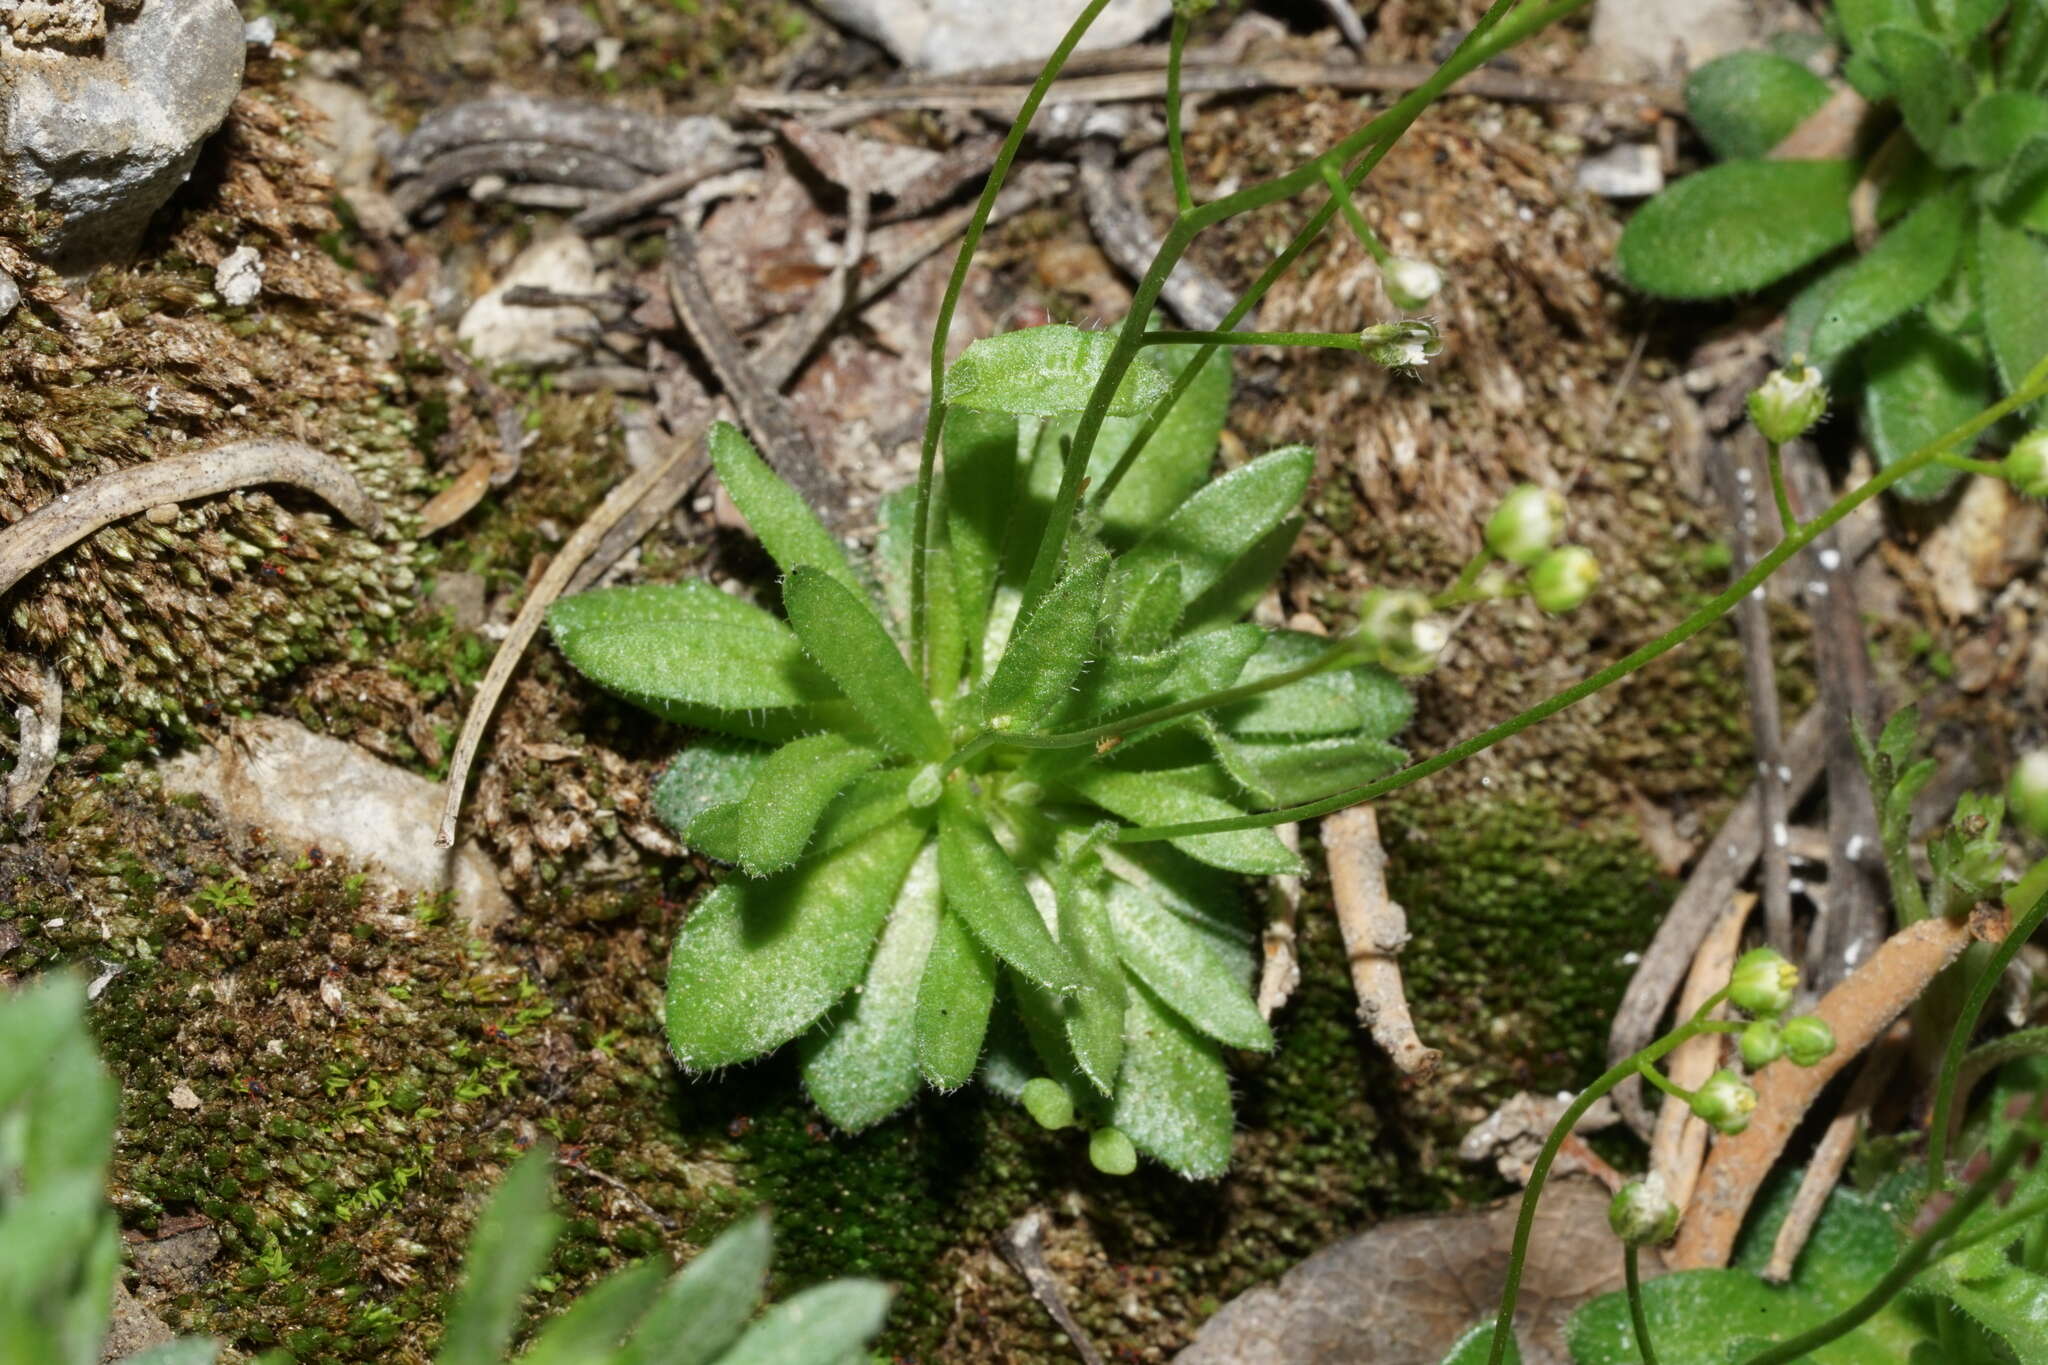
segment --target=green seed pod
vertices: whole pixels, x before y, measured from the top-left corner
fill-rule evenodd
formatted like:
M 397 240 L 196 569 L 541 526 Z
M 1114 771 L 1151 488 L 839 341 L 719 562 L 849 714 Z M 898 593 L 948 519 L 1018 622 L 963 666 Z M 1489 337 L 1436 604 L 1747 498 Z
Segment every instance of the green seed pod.
M 1514 488 L 1504 497 L 1487 522 L 1484 535 L 1487 547 L 1500 558 L 1522 565 L 1532 565 L 1543 559 L 1555 543 L 1562 529 L 1566 511 L 1564 500 L 1556 492 L 1531 484 L 1521 484 Z
M 1628 1182 L 1612 1198 L 1608 1212 L 1610 1227 L 1624 1243 L 1637 1247 L 1660 1244 L 1669 1240 L 1676 1230 L 1682 1212 L 1665 1192 L 1661 1178 L 1654 1174 L 1649 1177 Z
M 1749 1024 L 1739 1036 L 1739 1052 L 1746 1067 L 1753 1071 L 1759 1070 L 1780 1058 L 1786 1051 L 1784 1039 L 1777 1021 L 1770 1019 L 1758 1019 Z
M 1801 1068 L 1814 1066 L 1832 1054 L 1836 1047 L 1836 1039 L 1830 1026 L 1818 1016 L 1805 1015 L 1792 1018 L 1783 1027 L 1783 1040 L 1786 1054 L 1793 1063 Z
M 2048 839 L 2048 750 L 2037 749 L 2023 755 L 2014 769 L 2009 782 L 2007 794 L 2008 811 L 2017 825 L 2035 838 Z
M 2048 497 L 2048 428 L 2035 428 L 2019 439 L 2011 448 L 2002 464 L 2005 477 L 2023 495 L 2031 497 Z
M 1137 1155 L 1131 1140 L 1119 1128 L 1105 1127 L 1096 1130 L 1091 1134 L 1089 1149 L 1090 1162 L 1100 1171 L 1106 1174 L 1120 1176 L 1129 1175 L 1136 1169 Z
M 1427 596 L 1410 590 L 1372 589 L 1361 600 L 1357 640 L 1370 647 L 1369 654 L 1383 667 L 1397 675 L 1412 676 L 1430 671 L 1449 639 L 1448 629 L 1440 619 L 1432 614 Z
M 1788 960 L 1771 948 L 1759 947 L 1743 954 L 1738 960 L 1731 975 L 1729 990 L 1731 1000 L 1747 1013 L 1759 1016 L 1774 1016 L 1782 1013 L 1792 1002 L 1799 985 L 1798 971 Z
M 1690 1101 L 1691 1111 L 1723 1135 L 1734 1136 L 1747 1128 L 1758 1098 L 1754 1090 L 1731 1070 L 1725 1068 L 1714 1073 L 1693 1095 Z
M 1549 552 L 1529 571 L 1529 587 L 1532 598 L 1542 610 L 1556 615 L 1571 611 L 1583 603 L 1598 584 L 1600 573 L 1598 561 L 1589 549 L 1579 546 L 1563 546 Z
M 1072 1101 L 1065 1087 L 1048 1077 L 1037 1077 L 1027 1082 L 1021 1090 L 1021 1103 L 1042 1128 L 1057 1130 L 1072 1126 L 1075 1117 Z
M 1765 438 L 1777 445 L 1798 438 L 1819 421 L 1826 411 L 1828 395 L 1818 370 L 1796 357 L 1790 365 L 1772 372 L 1759 387 L 1748 395 L 1748 406 L 1753 421 Z
M 1403 310 L 1415 310 L 1424 306 L 1441 291 L 1444 281 L 1442 273 L 1436 266 L 1416 258 L 1396 257 L 1387 261 L 1382 273 L 1389 300 Z
M 1410 371 L 1440 354 L 1442 347 L 1440 332 L 1434 323 L 1427 319 L 1411 319 L 1394 323 L 1377 324 L 1363 329 L 1360 335 L 1366 355 L 1377 364 L 1396 371 Z

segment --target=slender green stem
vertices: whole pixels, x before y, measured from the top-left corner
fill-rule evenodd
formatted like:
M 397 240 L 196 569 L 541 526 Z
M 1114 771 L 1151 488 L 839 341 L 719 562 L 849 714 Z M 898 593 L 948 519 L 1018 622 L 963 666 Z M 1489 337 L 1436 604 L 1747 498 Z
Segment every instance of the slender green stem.
M 1942 1061 L 1930 1123 L 1927 1168 L 1927 1190 L 1938 1190 L 1946 1175 L 1951 1119 L 1963 1058 L 1983 1012 L 2002 979 L 2008 965 L 2048 917 L 2048 892 L 2044 892 L 2013 924 L 1976 979 L 1949 1036 Z
M 910 598 L 912 665 L 921 681 L 927 681 L 927 628 L 926 551 L 930 534 L 930 513 L 937 454 L 946 413 L 943 391 L 947 344 L 952 323 L 974 255 L 1011 166 L 1040 105 L 1076 46 L 1109 1 L 1090 0 L 1059 43 L 1031 88 L 993 162 L 983 190 L 967 226 L 936 317 L 930 352 L 930 402 L 921 445 L 912 544 Z
M 1073 444 L 1022 594 L 1020 611 L 1028 615 L 1057 576 L 1067 536 L 1079 507 L 1084 476 L 1111 402 L 1140 347 L 1147 320 L 1168 277 L 1196 236 L 1208 227 L 1244 212 L 1288 200 L 1319 182 L 1323 164 L 1343 165 L 1363 156 L 1347 177 L 1351 184 L 1362 178 L 1430 104 L 1455 82 L 1487 60 L 1584 5 L 1589 0 L 1553 0 L 1510 15 L 1517 0 L 1497 0 L 1447 61 L 1414 91 L 1319 156 L 1286 173 L 1185 211 L 1175 219 L 1133 294 L 1130 310 L 1076 425 Z M 1231 327 L 1243 314 L 1235 309 L 1223 325 Z M 1204 354 L 1189 371 L 1198 370 Z
M 1183 56 L 1188 35 L 1189 15 L 1186 8 L 1176 4 L 1170 33 L 1165 98 L 1166 129 L 1169 163 L 1177 208 L 1183 214 L 1194 208 L 1183 146 L 1181 83 Z
M 1473 590 L 1480 576 L 1496 557 L 1488 546 L 1482 545 L 1479 551 L 1464 565 L 1455 581 L 1447 588 L 1431 599 L 1432 607 L 1439 610 L 1462 604 L 1474 596 Z
M 1141 345 L 1208 343 L 1220 345 L 1263 345 L 1336 349 L 1359 351 L 1365 349 L 1363 340 L 1359 333 L 1202 331 L 1154 330 L 1144 334 Z
M 1485 750 L 1596 693 L 1678 647 L 1723 616 L 1805 546 L 1892 485 L 1932 463 L 1941 451 L 1970 439 L 2011 412 L 2048 395 L 2048 360 L 2042 361 L 2011 396 L 1872 477 L 1791 534 L 1725 590 L 1661 636 L 1591 676 L 1514 717 L 1392 775 L 1316 802 L 1242 817 L 1129 828 L 1119 831 L 1119 842 L 1147 842 L 1262 827 L 1316 818 L 1396 791 Z
M 1355 204 L 1348 184 L 1335 166 L 1325 164 L 1322 169 L 1325 182 L 1333 198 L 1353 232 L 1382 271 L 1389 266 L 1391 258 L 1387 250 Z
M 1942 465 L 1965 472 L 1999 478 L 2006 478 L 2006 469 L 2002 462 L 1976 459 L 1949 454 L 1945 454 L 1938 459 Z
M 1676 1100 L 1689 1106 L 1694 1098 L 1694 1093 L 1679 1085 L 1666 1076 L 1655 1066 L 1647 1062 L 1639 1062 L 1636 1073 Z
M 1632 1242 L 1624 1246 L 1624 1268 L 1625 1286 L 1636 1341 L 1643 1365 L 1659 1365 L 1653 1348 L 1642 1297 L 1638 1259 L 1638 1248 Z
M 1938 1248 L 1989 1198 L 2010 1173 L 2030 1143 L 2032 1136 L 2022 1129 L 2011 1134 L 1996 1153 L 1991 1164 L 1929 1228 L 1910 1243 L 1890 1269 L 1864 1296 L 1830 1320 L 1752 1356 L 1744 1365 L 1788 1365 L 1852 1331 L 1894 1299 L 1934 1257 Z
M 1976 1047 L 1966 1054 L 1960 1066 L 1958 1083 L 1954 1103 L 1965 1102 L 1978 1079 L 2008 1062 L 2031 1056 L 2048 1055 L 2048 1027 L 2037 1027 L 2008 1034 Z
M 1767 444 L 1768 455 L 1767 460 L 1769 477 L 1783 533 L 1789 535 L 1797 529 L 1798 523 L 1793 512 L 1784 476 L 1780 443 L 1771 440 Z
M 1497 1314 L 1487 1365 L 1502 1365 L 1506 1347 L 1512 1336 L 1514 1313 L 1540 1193 L 1562 1144 L 1588 1109 L 1628 1077 L 1639 1074 L 1638 1067 L 1653 1064 L 1700 1031 L 1702 1015 L 1723 997 L 1718 996 L 1706 1003 L 1693 1019 L 1611 1067 L 1575 1098 L 1553 1127 L 1532 1168 L 1518 1214 L 1500 1309 Z
M 2025 1227 L 2035 1218 L 2048 1213 L 2048 1195 L 2043 1195 L 2014 1205 L 1995 1219 L 1965 1236 L 1959 1236 L 1943 1248 L 1942 1254 L 1944 1258 Z

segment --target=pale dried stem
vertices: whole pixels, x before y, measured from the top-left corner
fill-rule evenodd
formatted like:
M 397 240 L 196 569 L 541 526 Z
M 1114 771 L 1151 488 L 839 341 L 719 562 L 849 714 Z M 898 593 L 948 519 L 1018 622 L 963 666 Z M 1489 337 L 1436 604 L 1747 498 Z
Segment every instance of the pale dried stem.
M 31 702 L 16 707 L 18 745 L 16 762 L 5 783 L 5 804 L 8 815 L 20 813 L 37 794 L 57 765 L 64 693 L 60 675 L 53 664 L 43 661 L 39 666 L 37 693 Z
M 1359 805 L 1324 818 L 1321 832 L 1327 854 L 1336 916 L 1359 1003 L 1359 1016 L 1375 1040 L 1405 1075 L 1423 1079 L 1435 1073 L 1442 1053 L 1425 1045 L 1417 1035 L 1403 989 L 1397 956 L 1409 940 L 1404 910 L 1389 895 L 1385 877 L 1386 856 L 1380 844 L 1376 817 L 1370 805 Z
M 1013 1223 L 999 1239 L 998 1247 L 1005 1260 L 1023 1276 L 1031 1293 L 1066 1335 L 1083 1365 L 1104 1365 L 1104 1359 L 1070 1309 L 1058 1279 L 1046 1261 L 1043 1250 L 1044 1214 L 1035 1208 Z
M 1824 996 L 1813 1011 L 1831 1027 L 1838 1044 L 1833 1054 L 1808 1069 L 1782 1063 L 1764 1069 L 1754 1081 L 1759 1101 L 1748 1129 L 1714 1146 L 1668 1262 L 1674 1268 L 1717 1268 L 1727 1265 L 1737 1234 L 1757 1192 L 1784 1149 L 1795 1128 L 1829 1081 L 1872 1044 L 1973 940 L 1999 941 L 2009 923 L 2009 916 L 1980 909 L 1965 921 L 1942 918 L 1919 921 L 1891 937 L 1854 973 Z
M 1262 936 L 1263 962 L 1256 999 L 1259 1012 L 1268 1020 L 1290 999 L 1301 978 L 1296 945 L 1296 928 L 1302 892 L 1302 880 L 1299 876 L 1283 875 L 1272 878 L 1268 893 L 1269 918 Z M 1289 849 L 1299 851 L 1299 824 L 1291 822 L 1277 827 L 1274 832 Z
M 1667 1099 L 1659 1110 L 1649 1158 L 1649 1169 L 1661 1177 L 1668 1197 L 1682 1210 L 1689 1201 L 1705 1157 L 1709 1127 L 1684 1104 Z M 1708 998 L 1726 985 L 1740 949 L 1743 930 L 1758 897 L 1742 892 L 1713 928 L 1697 953 L 1678 1004 L 1677 1017 L 1690 1020 Z M 1669 1056 L 1665 1075 L 1686 1090 L 1697 1089 L 1716 1070 L 1725 1045 L 1725 1035 L 1704 1034 L 1685 1041 Z M 1726 1006 L 1715 1010 L 1713 1018 L 1725 1018 Z
M 1856 1139 L 1869 1111 L 1906 1056 L 1908 1030 L 1903 1023 L 1893 1025 L 1886 1037 L 1872 1049 L 1852 1083 L 1841 1109 L 1824 1132 L 1812 1156 L 1785 1219 L 1779 1229 L 1762 1278 L 1774 1283 L 1788 1282 L 1826 1202 L 1853 1154 Z

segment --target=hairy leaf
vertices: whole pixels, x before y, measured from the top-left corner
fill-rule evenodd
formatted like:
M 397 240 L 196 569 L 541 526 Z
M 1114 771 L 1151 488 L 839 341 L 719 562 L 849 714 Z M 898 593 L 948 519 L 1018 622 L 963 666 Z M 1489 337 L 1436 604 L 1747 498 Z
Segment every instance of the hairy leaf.
M 1384 740 L 1356 734 L 1277 742 L 1239 741 L 1210 721 L 1201 727 L 1226 772 L 1254 801 L 1270 807 L 1308 803 L 1370 782 L 1405 765 L 1407 752 Z
M 1209 1179 L 1222 1175 L 1229 1163 L 1234 1126 L 1228 1078 L 1217 1043 L 1203 1038 L 1159 1001 L 1143 983 L 1133 983 L 1129 995 L 1124 1069 L 1118 1083 L 1112 1121 L 1141 1150 L 1190 1178 Z
M 891 1291 L 879 1282 L 861 1279 L 843 1279 L 812 1288 L 770 1308 L 720 1360 L 720 1365 L 843 1365 L 863 1359 L 862 1347 L 879 1331 L 887 1310 Z
M 1026 978 L 1053 992 L 1065 993 L 1081 984 L 1070 957 L 1051 935 L 1018 870 L 955 783 L 941 802 L 939 858 L 946 907 L 963 921 L 985 948 Z
M 1825 103 L 1831 94 L 1827 82 L 1796 61 L 1764 51 L 1742 51 L 1719 57 L 1696 68 L 1686 84 L 1686 103 L 1693 125 L 1718 159 L 1761 158 Z
M 987 412 L 1042 415 L 1083 411 L 1116 345 L 1114 333 L 1086 331 L 1063 323 L 1004 333 L 973 342 L 947 371 L 944 388 L 946 404 Z M 1164 374 L 1141 355 L 1125 370 L 1107 411 L 1114 416 L 1140 415 L 1165 396 L 1170 384 Z
M 1213 793 L 1201 769 L 1158 772 L 1135 772 L 1092 766 L 1065 775 L 1064 780 L 1079 796 L 1122 818 L 1141 825 L 1174 824 L 1242 816 L 1246 812 Z M 1303 870 L 1299 858 L 1269 829 L 1252 829 L 1231 832 L 1188 836 L 1170 841 L 1191 856 L 1210 865 L 1252 875 L 1297 875 Z
M 562 1219 L 552 1211 L 550 1196 L 553 1150 L 539 1145 L 515 1163 L 486 1205 L 469 1239 L 461 1285 L 449 1314 L 437 1359 L 440 1365 L 500 1365 L 520 1322 L 522 1300 L 561 1231 Z
M 1121 959 L 1167 1007 L 1206 1034 L 1230 1046 L 1263 1051 L 1274 1046 L 1271 1031 L 1248 992 L 1246 980 L 1231 971 L 1191 925 L 1126 883 L 1118 883 L 1109 900 L 1110 915 Z
M 671 1278 L 614 1365 L 712 1365 L 737 1338 L 764 1290 L 771 1252 L 771 1234 L 767 1217 L 757 1213 L 735 1223 Z
M 839 735 L 827 733 L 794 741 L 780 749 L 762 765 L 744 800 L 737 804 L 740 817 L 735 861 L 752 877 L 766 876 L 788 867 L 801 856 L 824 812 L 856 779 L 875 767 L 881 756 L 875 751 L 855 744 Z
M 1109 627 L 1113 655 L 1124 657 L 1155 654 L 1172 641 L 1174 628 L 1184 608 L 1178 564 L 1168 563 L 1148 575 L 1118 582 L 1117 603 Z
M 1960 186 L 1931 199 L 1880 238 L 1879 244 L 1842 276 L 1831 291 L 1813 335 L 1812 359 L 1825 370 L 1835 359 L 1925 301 L 1940 286 L 1960 257 L 1969 198 Z
M 1882 464 L 1889 465 L 1978 414 L 1991 400 L 1984 361 L 1956 340 L 1941 335 L 1918 319 L 1912 318 L 1871 341 L 1865 351 L 1864 429 Z M 1955 471 L 1936 465 L 1921 471 L 1893 487 L 1904 497 L 1920 499 L 1939 497 L 1958 476 Z
M 702 812 L 743 798 L 773 751 L 760 745 L 719 736 L 696 741 L 678 753 L 658 779 L 651 794 L 655 813 L 664 823 L 681 835 Z
M 915 1019 L 917 1062 L 925 1077 L 940 1090 L 958 1089 L 973 1075 L 987 1030 L 996 987 L 996 962 L 967 929 L 958 914 L 949 910 L 941 914 L 918 994 Z
M 827 574 L 856 594 L 864 590 L 841 546 L 794 489 L 771 470 L 736 426 L 723 421 L 714 423 L 706 440 L 709 454 L 720 481 L 768 553 L 785 573 L 806 565 Z
M 971 659 L 978 668 L 990 601 L 1001 567 L 1017 499 L 1020 477 L 1018 421 L 1013 415 L 983 413 L 964 408 L 948 409 L 943 431 L 946 489 L 944 512 L 962 623 Z
M 1474 1326 L 1457 1341 L 1441 1365 L 1489 1365 L 1494 1333 L 1494 1322 L 1486 1321 Z M 1523 1365 L 1519 1345 L 1511 1334 L 1503 1352 L 1501 1365 Z
M 1921 147 L 1932 153 L 1943 145 L 1951 118 L 1970 92 L 1969 76 L 1940 40 L 1921 29 L 1901 24 L 1888 24 L 1877 27 L 1871 35 L 1871 51 L 1887 73 L 1909 130 Z
M 559 601 L 547 614 L 551 634 L 566 659 L 590 680 L 632 701 L 674 703 L 738 712 L 800 707 L 832 698 L 832 685 L 805 657 L 796 637 L 768 612 L 694 580 L 680 584 L 601 589 Z
M 1761 289 L 1848 242 L 1852 234 L 1848 200 L 1860 170 L 1857 163 L 1846 161 L 1742 161 L 1731 161 L 1683 178 L 1643 206 L 1630 221 L 1620 241 L 1618 261 L 1626 278 L 1637 288 L 1666 298 L 1714 299 Z
M 1091 555 L 1056 584 L 1029 619 L 1016 629 L 987 686 L 982 707 L 989 724 L 1022 732 L 1033 728 L 1070 700 L 1074 683 L 1095 653 L 1097 625 L 1108 569 L 1107 556 Z
M 1084 983 L 1083 989 L 1063 1002 L 1067 1040 L 1080 1073 L 1105 1096 L 1111 1096 L 1121 1068 L 1124 1042 L 1127 991 L 1109 911 L 1100 889 L 1084 871 L 1069 866 L 1056 875 L 1061 940 L 1073 956 Z
M 768 1052 L 805 1030 L 846 993 L 865 971 L 879 931 L 924 833 L 913 824 L 890 824 L 840 851 L 764 881 L 727 880 L 706 897 L 680 929 L 669 963 L 666 1013 L 670 1046 L 680 1065 L 694 1071 L 744 1061 Z
M 1959 122 L 1951 129 L 1941 149 L 1943 163 L 1981 169 L 2001 166 L 2016 156 L 2027 143 L 2048 133 L 2048 100 L 2038 95 L 2010 90 L 1993 90 L 1979 96 L 1966 108 Z
M 929 702 L 876 615 L 857 592 L 814 568 L 800 566 L 791 571 L 783 589 L 791 623 L 805 650 L 836 683 L 888 747 L 905 756 L 936 760 L 948 754 L 946 737 Z
M 918 1088 L 916 1017 L 920 982 L 925 973 L 941 914 L 935 849 L 928 843 L 907 874 L 862 986 L 842 1016 L 802 1039 L 802 1074 L 806 1090 L 827 1118 L 844 1131 L 857 1132 L 885 1118 L 911 1101 Z
M 1187 605 L 1180 629 L 1191 635 L 1224 627 L 1242 621 L 1273 587 L 1295 544 L 1307 519 L 1297 512 L 1284 518 L 1249 548 L 1220 578 Z
M 1397 678 L 1373 664 L 1315 674 L 1219 712 L 1218 721 L 1234 736 L 1243 739 L 1320 736 L 1351 733 L 1387 740 L 1404 729 L 1413 715 L 1413 697 Z M 1329 640 L 1301 632 L 1278 631 L 1267 634 L 1259 652 L 1246 663 L 1237 681 L 1251 683 L 1305 665 L 1329 649 Z
M 1298 506 L 1314 468 L 1313 451 L 1302 445 L 1275 450 L 1211 483 L 1193 495 L 1119 560 L 1118 577 L 1138 582 L 1170 563 L 1179 567 L 1183 599 L 1193 602 Z
M 2048 352 L 2048 266 L 2048 243 L 2036 234 L 2003 223 L 1994 212 L 1978 214 L 1975 263 L 1985 333 L 2004 390 L 2018 389 L 2027 374 Z
M 547 1323 L 519 1359 L 519 1365 L 587 1365 L 594 1361 L 607 1361 L 652 1304 L 662 1288 L 668 1272 L 666 1257 L 654 1257 L 616 1272 L 580 1294 L 570 1307 Z

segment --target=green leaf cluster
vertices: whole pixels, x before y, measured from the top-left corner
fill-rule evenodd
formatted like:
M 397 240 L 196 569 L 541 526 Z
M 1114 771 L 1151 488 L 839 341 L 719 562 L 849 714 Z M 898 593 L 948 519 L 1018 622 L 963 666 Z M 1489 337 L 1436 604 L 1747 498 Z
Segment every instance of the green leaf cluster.
M 1620 242 L 1620 265 L 1630 283 L 1651 294 L 1680 299 L 1721 298 L 1790 282 L 1783 350 L 1817 364 L 1837 391 L 1857 393 L 1863 432 L 1881 462 L 1888 465 L 1981 411 L 2000 392 L 2010 392 L 2048 348 L 2048 76 L 2048 4 L 2041 0 L 1836 0 L 1829 22 L 1844 59 L 1833 83 L 1775 51 L 1744 51 L 1706 63 L 1688 81 L 1687 100 L 1693 123 L 1722 163 L 1673 184 L 1634 215 Z M 1776 160 L 1770 151 L 1843 87 L 1883 106 L 1882 128 L 1855 160 Z M 1952 469 L 1931 466 L 1898 485 L 1908 497 L 1937 497 L 1957 475 Z M 1852 198 L 1863 191 L 1880 232 L 1866 250 L 1855 246 Z
M 78 981 L 63 975 L 0 993 L 0 1153 L 0 1365 L 98 1365 L 110 1321 L 113 1286 L 120 1262 L 118 1227 L 103 1193 L 117 1114 L 117 1090 L 95 1054 L 84 1020 L 86 993 Z M 185 1338 L 130 1358 L 138 1365 L 207 1365 L 217 1357 L 214 1342 Z
M 891 1294 L 885 1285 L 865 1279 L 841 1279 L 808 1289 L 759 1313 L 771 1256 L 771 1234 L 767 1217 L 757 1214 L 733 1226 L 673 1276 L 663 1256 L 618 1271 L 585 1291 L 564 1311 L 541 1325 L 515 1359 L 521 1365 L 855 1365 L 869 1358 L 864 1347 L 881 1327 Z M 482 1213 L 472 1233 L 462 1279 L 436 1359 L 439 1365 L 502 1365 L 521 1324 L 521 1300 L 543 1268 L 564 1224 L 550 1204 L 552 1150 L 541 1146 L 515 1164 Z
M 1229 394 L 1228 355 L 1213 357 L 1098 515 L 1076 527 L 1056 583 L 1035 603 L 1022 600 L 1076 415 L 1101 371 L 1106 336 L 1042 327 L 970 346 L 948 377 L 940 492 L 931 505 L 925 649 L 908 650 L 913 497 L 886 499 L 873 554 L 851 555 L 730 426 L 716 428 L 709 445 L 718 476 L 783 573 L 779 614 L 701 583 L 605 589 L 559 602 L 549 620 L 562 655 L 598 685 L 711 736 L 686 747 L 656 786 L 655 808 L 692 849 L 733 867 L 679 929 L 668 967 L 665 1023 L 674 1057 L 691 1072 L 726 1067 L 795 1044 L 806 1090 L 835 1125 L 860 1130 L 905 1106 L 925 1084 L 946 1092 L 976 1077 L 1013 1096 L 1034 1080 L 1061 1087 L 1068 1104 L 1033 1107 L 1092 1132 L 1100 1159 L 1118 1166 L 1131 1146 L 1192 1177 L 1218 1176 L 1229 1160 L 1233 1122 L 1225 1048 L 1269 1049 L 1273 1036 L 1252 1002 L 1253 938 L 1240 913 L 1237 876 L 1296 873 L 1299 858 L 1265 828 L 1127 846 L 1106 837 L 1119 825 L 1206 820 L 1319 797 L 1371 780 L 1404 761 L 1393 740 L 1412 710 L 1402 683 L 1341 645 L 1244 621 L 1294 540 L 1314 459 L 1305 447 L 1282 448 L 1209 479 Z M 1162 364 L 1133 367 L 1134 413 L 1188 365 L 1193 348 L 1163 348 Z M 1140 423 L 1113 407 L 1091 461 L 1099 478 L 1124 454 Z M 1268 689 L 1213 705 L 1212 694 L 1250 684 Z

